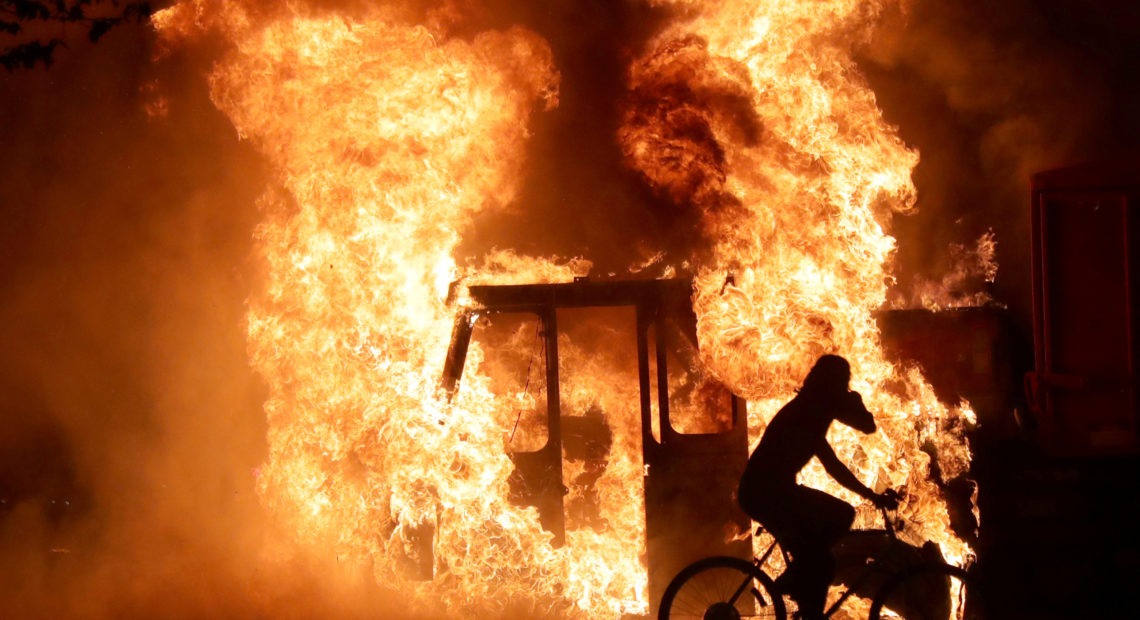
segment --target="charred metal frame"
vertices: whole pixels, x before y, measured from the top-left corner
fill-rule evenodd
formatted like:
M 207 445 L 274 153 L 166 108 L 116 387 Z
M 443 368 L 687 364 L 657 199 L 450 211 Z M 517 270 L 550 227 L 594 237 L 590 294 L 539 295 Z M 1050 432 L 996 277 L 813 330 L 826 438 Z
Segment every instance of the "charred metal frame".
M 750 522 L 735 504 L 734 489 L 748 457 L 747 410 L 744 400 L 732 395 L 732 429 L 722 433 L 684 434 L 676 431 L 670 421 L 667 353 L 674 352 L 689 369 L 699 364 L 696 352 L 696 318 L 691 306 L 692 282 L 687 279 L 604 281 L 577 279 L 571 283 L 476 286 L 467 289 L 475 307 L 458 312 L 440 384 L 450 400 L 458 388 L 475 321 L 481 314 L 530 312 L 540 319 L 546 346 L 548 441 L 539 451 L 511 454 L 517 468 L 511 482 L 517 501 L 538 506 L 543 526 L 554 534 L 557 545 L 564 542 L 561 409 L 559 395 L 557 310 L 562 308 L 631 307 L 635 309 L 642 445 L 645 467 L 645 506 L 650 599 L 655 605 L 672 575 L 687 563 L 711 554 L 751 557 Z M 658 403 L 660 442 L 652 434 L 652 403 L 655 395 Z M 740 535 L 730 540 L 724 533 L 734 524 Z M 651 365 L 656 371 L 657 394 L 652 394 Z M 650 365 L 650 329 L 655 358 Z

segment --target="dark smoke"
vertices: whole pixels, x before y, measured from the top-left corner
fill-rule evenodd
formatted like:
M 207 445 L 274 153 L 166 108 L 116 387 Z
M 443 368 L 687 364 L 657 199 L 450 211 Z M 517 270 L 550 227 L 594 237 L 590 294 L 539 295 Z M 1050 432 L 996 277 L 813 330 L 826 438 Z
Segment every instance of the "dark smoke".
M 755 145 L 763 132 L 762 122 L 752 104 L 754 88 L 745 70 L 734 61 L 714 58 L 708 52 L 706 42 L 692 36 L 669 42 L 637 61 L 631 69 L 619 135 L 626 146 L 623 165 L 638 172 L 646 185 L 655 189 L 654 214 L 668 232 L 658 242 L 672 258 L 700 259 L 714 246 L 717 230 L 708 224 L 713 215 L 739 207 L 739 200 L 724 187 L 728 176 L 726 154 L 713 129 L 713 119 L 733 133 L 734 142 Z
M 486 13 L 492 17 L 478 23 L 478 27 L 502 27 L 505 22 L 518 23 L 538 33 L 550 43 L 561 82 L 558 108 L 536 116 L 527 155 L 527 171 L 515 210 L 486 217 L 475 226 L 475 235 L 465 238 L 461 253 L 477 257 L 492 247 L 516 248 L 520 253 L 538 256 L 586 257 L 594 263 L 594 275 L 627 274 L 629 265 L 645 261 L 662 250 L 662 239 L 678 233 L 663 201 L 624 161 L 616 139 L 627 89 L 627 68 L 669 18 L 669 12 L 637 2 L 621 2 L 561 0 L 539 3 L 490 1 Z
M 897 273 L 903 291 L 917 278 L 939 280 L 953 262 L 953 244 L 971 246 L 991 228 L 996 237 L 999 269 L 991 294 L 1008 307 L 1023 330 L 1028 331 L 1031 309 L 1029 287 L 1029 183 L 1032 173 L 1075 163 L 1126 157 L 1140 135 L 1140 120 L 1135 113 L 1140 91 L 1133 77 L 1140 65 L 1140 4 L 1105 0 L 1011 0 L 1002 2 L 915 0 L 903 14 L 895 13 L 868 48 L 861 50 L 862 64 L 888 120 L 898 125 L 902 139 L 920 150 L 922 159 L 914 174 L 919 196 L 916 215 L 894 217 L 894 232 L 899 241 Z
M 358 616 L 375 609 L 347 592 L 376 594 L 380 586 L 326 583 L 324 565 L 297 559 L 283 572 L 260 556 L 263 538 L 274 536 L 253 492 L 255 471 L 265 457 L 263 390 L 248 368 L 244 330 L 245 300 L 259 280 L 250 258 L 257 197 L 270 179 L 262 163 L 209 101 L 202 76 L 209 62 L 175 55 L 151 64 L 153 41 L 145 29 L 124 26 L 92 46 L 79 33 L 48 70 L 0 74 L 0 206 L 0 503 L 0 608 L 4 616 Z M 1066 0 L 920 0 L 898 16 L 862 51 L 861 62 L 887 116 L 924 158 L 915 172 L 920 213 L 897 218 L 900 287 L 919 275 L 934 277 L 945 267 L 951 243 L 971 243 L 992 227 L 1001 266 L 993 294 L 1028 323 L 1028 175 L 1043 168 L 1115 155 L 1140 138 L 1140 88 L 1136 81 L 1140 17 L 1131 3 Z M 456 37 L 519 23 L 550 41 L 562 79 L 560 107 L 536 120 L 518 210 L 489 217 L 463 250 L 473 256 L 494 245 L 537 255 L 587 256 L 605 274 L 655 254 L 687 219 L 625 166 L 615 139 L 627 90 L 626 70 L 669 15 L 636 2 L 558 0 L 553 2 L 455 2 L 419 12 L 423 19 L 449 21 Z M 147 118 L 162 96 L 168 104 L 165 117 Z M 399 610 L 380 607 L 385 617 L 399 617 Z

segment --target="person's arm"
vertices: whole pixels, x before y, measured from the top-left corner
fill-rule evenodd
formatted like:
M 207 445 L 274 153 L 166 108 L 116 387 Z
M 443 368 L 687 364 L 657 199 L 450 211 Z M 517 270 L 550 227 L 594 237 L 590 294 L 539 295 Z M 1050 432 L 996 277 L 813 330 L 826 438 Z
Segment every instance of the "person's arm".
M 841 406 L 835 411 L 836 419 L 842 423 L 866 434 L 874 433 L 877 429 L 873 415 L 865 406 L 859 393 L 855 391 L 849 391 L 840 397 Z
M 832 448 L 826 441 L 822 441 L 816 453 L 826 472 L 844 487 L 866 499 L 877 503 L 882 500 L 880 496 L 861 482 L 837 456 Z

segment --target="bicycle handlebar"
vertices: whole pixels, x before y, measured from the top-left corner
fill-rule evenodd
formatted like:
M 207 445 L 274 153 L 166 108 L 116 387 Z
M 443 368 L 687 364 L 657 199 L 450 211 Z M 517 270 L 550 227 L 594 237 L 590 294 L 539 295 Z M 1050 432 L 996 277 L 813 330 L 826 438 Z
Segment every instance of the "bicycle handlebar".
M 896 533 L 896 526 L 889 513 L 889 512 L 898 510 L 900 495 L 895 489 L 887 489 L 882 495 L 887 496 L 889 503 L 877 506 L 882 517 L 885 530 L 890 537 L 894 538 Z
M 888 513 L 890 511 L 884 507 L 879 507 L 879 511 L 882 517 L 885 530 L 892 539 L 896 537 L 895 524 Z

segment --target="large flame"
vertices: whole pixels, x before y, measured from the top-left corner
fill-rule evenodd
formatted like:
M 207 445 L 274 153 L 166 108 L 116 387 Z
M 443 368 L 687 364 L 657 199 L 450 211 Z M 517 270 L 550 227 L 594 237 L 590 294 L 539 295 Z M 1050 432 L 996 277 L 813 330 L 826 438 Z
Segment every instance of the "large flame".
M 212 99 L 275 168 L 278 184 L 261 199 L 264 219 L 256 234 L 266 269 L 264 288 L 251 299 L 248 330 L 252 363 L 268 384 L 269 457 L 258 478 L 263 502 L 302 546 L 326 550 L 409 594 L 408 605 L 435 614 L 502 616 L 513 612 L 606 618 L 647 611 L 643 503 L 638 495 L 641 467 L 632 394 L 600 393 L 590 353 L 569 339 L 561 348 L 570 367 L 564 398 L 628 421 L 614 426 L 614 453 L 595 487 L 604 526 L 569 528 L 566 546 L 555 547 L 534 511 L 508 502 L 510 428 L 480 366 L 485 353 L 473 345 L 463 396 L 446 405 L 436 390 L 455 310 L 447 305 L 448 284 L 460 275 L 479 282 L 556 281 L 583 274 L 590 264 L 498 252 L 460 273 L 453 252 L 478 213 L 511 206 L 520 181 L 529 117 L 557 103 L 558 74 L 542 37 L 518 27 L 461 38 L 447 36 L 448 11 L 418 15 L 389 8 L 358 9 L 351 17 L 294 8 L 250 11 L 234 0 L 194 0 L 160 13 L 154 21 L 167 42 L 204 32 L 219 33 L 229 46 L 210 74 Z M 696 269 L 695 301 L 703 357 L 716 375 L 749 401 L 754 440 L 820 353 L 837 352 L 852 360 L 856 387 L 880 419 L 881 432 L 868 437 L 834 428 L 836 450 L 869 485 L 906 490 L 905 515 L 920 527 L 913 535 L 938 542 L 948 559 L 960 561 L 970 549 L 953 534 L 932 465 L 944 481 L 966 471 L 970 458 L 962 432 L 973 414 L 943 407 L 916 371 L 895 368 L 883 355 L 873 314 L 886 300 L 894 241 L 883 228 L 891 213 L 911 210 L 915 191 L 909 178 L 918 158 L 884 121 L 850 55 L 872 30 L 879 9 L 854 1 L 804 2 L 672 2 L 677 17 L 629 67 L 629 91 L 619 136 L 627 163 L 674 208 L 693 211 L 702 248 L 676 262 Z M 430 560 L 431 580 L 416 580 L 408 569 Z M 804 477 L 842 495 L 817 468 Z
M 851 57 L 853 48 L 868 37 L 878 9 L 866 2 L 838 1 L 814 3 L 754 2 L 680 3 L 688 16 L 658 37 L 655 45 L 631 67 L 632 101 L 622 133 L 627 158 L 667 199 L 698 209 L 703 232 L 713 247 L 698 272 L 695 300 L 703 355 L 720 378 L 749 401 L 752 428 L 758 432 L 786 401 L 821 353 L 839 353 L 852 360 L 854 383 L 880 421 L 881 432 L 865 438 L 842 427 L 832 427 L 832 442 L 868 485 L 906 489 L 908 516 L 922 527 L 919 536 L 941 543 L 947 556 L 960 562 L 969 549 L 950 532 L 948 514 L 930 474 L 932 455 L 945 480 L 968 469 L 969 453 L 961 432 L 974 422 L 972 412 L 942 407 L 918 373 L 900 370 L 883 358 L 874 312 L 884 304 L 891 279 L 888 268 L 895 241 L 883 230 L 891 212 L 911 211 L 916 194 L 909 176 L 919 156 L 905 147 L 884 119 Z M 817 468 L 805 473 L 807 482 L 855 500 Z M 875 526 L 873 512 L 860 519 L 863 526 Z
M 968 469 L 970 455 L 962 433 L 975 422 L 970 410 L 947 410 L 916 371 L 896 368 L 884 358 L 874 314 L 886 302 L 894 240 L 882 229 L 890 213 L 910 211 L 916 195 L 909 174 L 918 161 L 881 117 L 872 92 L 857 71 L 850 51 L 868 35 L 876 9 L 864 3 L 835 1 L 820 4 L 727 2 L 688 7 L 690 17 L 665 32 L 631 70 L 632 101 L 623 130 L 626 158 L 669 200 L 697 210 L 701 228 L 713 248 L 699 271 L 695 300 L 703 354 L 715 372 L 750 404 L 750 426 L 757 434 L 787 399 L 820 353 L 839 353 L 852 360 L 855 387 L 876 413 L 881 432 L 865 437 L 837 424 L 829 436 L 838 453 L 870 487 L 903 489 L 907 498 L 903 511 L 916 542 L 935 540 L 948 560 L 962 564 L 971 550 L 953 531 L 940 487 Z M 860 504 L 814 463 L 801 476 L 802 481 Z M 876 528 L 879 515 L 864 509 L 856 525 Z

